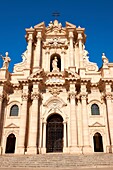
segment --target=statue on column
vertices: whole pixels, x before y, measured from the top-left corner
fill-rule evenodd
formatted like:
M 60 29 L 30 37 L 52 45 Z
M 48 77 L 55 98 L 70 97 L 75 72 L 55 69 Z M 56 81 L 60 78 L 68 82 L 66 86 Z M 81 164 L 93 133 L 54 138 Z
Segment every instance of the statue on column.
M 8 52 L 4 53 L 7 55 L 5 57 L 1 56 L 3 60 L 3 64 L 2 68 L 8 69 L 9 65 L 9 63 L 11 60 L 9 56 L 8 57 Z
M 53 70 L 51 71 L 59 71 L 59 67 L 58 69 L 57 64 L 58 60 L 56 56 L 55 56 L 53 61 L 52 62 L 52 66 Z

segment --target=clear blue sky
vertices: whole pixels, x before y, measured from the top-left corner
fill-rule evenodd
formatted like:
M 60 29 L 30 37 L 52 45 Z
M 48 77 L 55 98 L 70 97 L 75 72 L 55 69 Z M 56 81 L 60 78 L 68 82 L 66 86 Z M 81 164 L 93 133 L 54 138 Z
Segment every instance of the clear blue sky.
M 57 19 L 61 22 L 64 27 L 66 21 L 74 24 L 78 27 L 79 25 L 87 30 L 85 32 L 87 36 L 86 49 L 89 51 L 90 61 L 96 62 L 100 68 L 102 64 L 101 58 L 103 51 L 108 58 L 110 62 L 113 62 L 113 0 L 0 0 L 0 53 L 4 56 L 7 50 L 11 59 L 9 70 L 11 72 L 15 63 L 21 62 L 21 54 L 26 50 L 25 29 L 35 25 L 43 21 L 44 21 L 47 26 L 51 20 L 55 20 L 52 14 L 55 10 L 60 12 L 60 17 Z M 0 68 L 2 65 L 2 61 L 0 58 Z

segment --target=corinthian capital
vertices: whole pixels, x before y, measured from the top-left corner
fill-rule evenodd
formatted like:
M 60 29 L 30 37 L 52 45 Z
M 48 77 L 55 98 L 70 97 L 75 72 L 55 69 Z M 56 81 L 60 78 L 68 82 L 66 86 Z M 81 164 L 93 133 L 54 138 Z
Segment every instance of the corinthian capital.
M 0 94 L 0 101 L 2 101 L 4 97 L 4 95 L 2 94 Z
M 39 93 L 37 92 L 32 92 L 31 97 L 32 100 L 38 100 L 39 98 Z
M 75 99 L 77 91 L 76 93 L 76 91 L 74 92 L 69 92 L 68 95 L 70 99 Z
M 81 95 L 81 100 L 86 100 L 87 98 L 87 92 L 81 92 L 80 97 Z
M 28 100 L 28 93 L 22 93 L 22 100 Z
M 111 100 L 112 98 L 112 93 L 108 92 L 106 92 L 105 96 L 107 100 Z

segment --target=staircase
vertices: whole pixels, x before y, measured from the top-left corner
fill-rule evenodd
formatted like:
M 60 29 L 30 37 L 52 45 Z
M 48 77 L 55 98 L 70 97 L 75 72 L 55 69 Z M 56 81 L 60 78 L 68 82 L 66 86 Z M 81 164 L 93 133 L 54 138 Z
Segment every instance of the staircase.
M 68 169 L 77 167 L 113 167 L 113 154 L 95 153 L 97 154 L 86 155 L 64 154 L 56 154 L 32 155 L 4 155 L 0 156 L 0 168 L 20 168 L 57 168 Z

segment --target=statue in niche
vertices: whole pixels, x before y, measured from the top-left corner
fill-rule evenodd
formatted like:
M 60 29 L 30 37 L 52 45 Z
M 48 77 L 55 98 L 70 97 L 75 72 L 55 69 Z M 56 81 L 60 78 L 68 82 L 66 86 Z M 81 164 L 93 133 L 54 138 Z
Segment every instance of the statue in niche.
M 55 56 L 53 61 L 52 62 L 52 66 L 53 70 L 51 71 L 59 71 L 59 67 L 58 69 L 57 64 L 58 60 L 56 56 Z
M 9 56 L 8 57 L 8 52 L 4 53 L 7 55 L 5 57 L 1 56 L 3 60 L 3 64 L 2 68 L 8 69 L 9 65 L 9 63 L 11 60 Z

